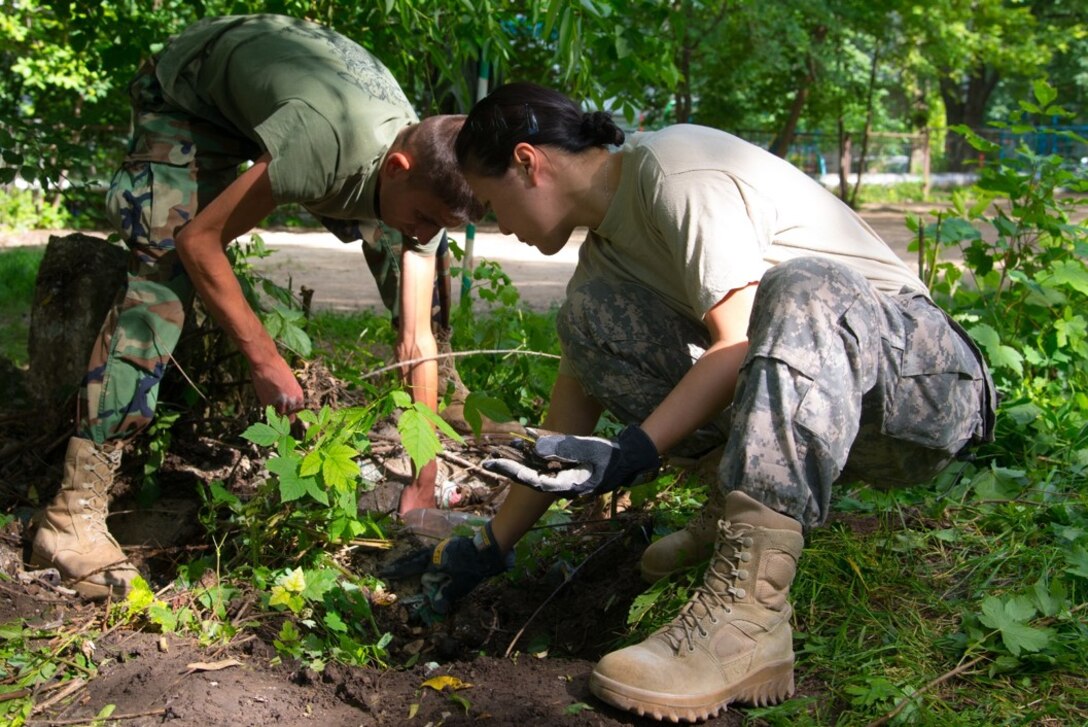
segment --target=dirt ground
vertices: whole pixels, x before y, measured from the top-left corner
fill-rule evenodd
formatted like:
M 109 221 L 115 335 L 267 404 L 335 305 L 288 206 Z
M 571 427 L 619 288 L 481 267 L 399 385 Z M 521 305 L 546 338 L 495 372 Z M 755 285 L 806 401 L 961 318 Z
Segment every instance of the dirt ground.
M 195 639 L 107 625 L 105 605 L 82 602 L 65 589 L 24 569 L 29 521 L 37 503 L 52 496 L 59 478 L 68 431 L 36 432 L 20 385 L 25 373 L 0 360 L 4 383 L 0 408 L 0 504 L 17 518 L 0 535 L 0 624 L 16 621 L 86 639 L 98 671 L 70 684 L 44 684 L 36 688 L 34 724 L 89 724 L 106 705 L 113 705 L 112 718 L 126 725 L 398 725 L 454 725 L 465 724 L 646 725 L 655 723 L 611 708 L 589 695 L 587 678 L 597 658 L 620 645 L 631 603 L 643 589 L 636 567 L 652 526 L 647 513 L 632 509 L 605 523 L 587 504 L 571 534 L 584 545 L 584 554 L 564 572 L 549 558 L 523 577 L 494 579 L 474 591 L 450 620 L 427 627 L 413 622 L 403 601 L 374 607 L 379 628 L 393 635 L 388 668 L 356 668 L 330 663 L 319 673 L 278 659 L 272 643 L 279 624 L 269 616 L 228 645 L 201 646 Z M 171 494 L 143 512 L 133 503 L 131 486 L 143 472 L 139 456 L 126 458 L 121 497 L 112 504 L 111 526 L 155 590 L 169 586 L 179 564 L 210 546 L 195 526 L 196 482 L 220 478 L 239 492 L 254 484 L 260 453 L 239 438 L 245 415 L 233 422 L 180 421 L 168 457 L 158 476 L 162 490 Z M 489 241 L 484 230 L 480 251 L 515 250 L 522 259 L 501 260 L 528 304 L 545 308 L 557 302 L 574 257 L 533 263 L 515 240 Z M 344 246 L 317 245 L 304 257 L 310 264 L 324 263 L 313 280 L 327 290 L 330 307 L 354 307 L 360 282 L 373 285 L 361 264 L 346 263 Z M 472 446 L 452 451 L 444 466 L 469 496 L 463 511 L 489 515 L 503 496 L 503 484 L 473 477 L 463 463 L 478 461 L 486 452 Z M 883 209 L 866 212 L 870 223 L 906 255 L 903 210 Z M 363 551 L 350 563 L 355 572 L 374 573 L 383 562 L 419 542 L 393 527 L 399 543 L 395 552 Z M 403 481 L 391 476 L 364 500 L 372 511 L 391 512 Z M 423 686 L 425 680 L 447 674 L 470 685 L 453 695 Z M 819 699 L 822 691 L 818 676 L 798 671 L 798 694 Z M 707 722 L 713 725 L 741 724 L 742 707 Z M 281 268 L 298 282 L 309 273 L 297 260 Z M 37 239 L 7 237 L 0 245 L 34 244 Z M 532 644 L 548 643 L 546 655 L 533 654 Z M 0 674 L 0 686 L 12 677 Z

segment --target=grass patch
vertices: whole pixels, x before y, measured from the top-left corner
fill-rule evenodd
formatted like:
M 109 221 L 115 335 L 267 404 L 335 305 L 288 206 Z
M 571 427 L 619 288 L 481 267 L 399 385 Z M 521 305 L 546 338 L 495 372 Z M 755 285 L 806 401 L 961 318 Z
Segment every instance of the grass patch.
M 44 248 L 23 247 L 0 251 L 0 355 L 20 367 L 26 366 L 28 362 L 27 342 L 36 275 L 44 253 Z

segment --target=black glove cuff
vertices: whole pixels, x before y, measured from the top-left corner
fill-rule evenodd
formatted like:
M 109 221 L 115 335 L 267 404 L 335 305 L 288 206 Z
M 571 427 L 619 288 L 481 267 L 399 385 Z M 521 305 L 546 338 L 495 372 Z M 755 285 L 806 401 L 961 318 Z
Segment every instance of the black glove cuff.
M 653 472 L 660 468 L 661 461 L 654 443 L 641 427 L 631 424 L 622 430 L 617 439 L 625 458 L 627 464 L 631 470 L 642 472 Z M 642 481 L 641 477 L 636 481 Z
M 490 519 L 485 525 L 477 530 L 473 537 L 473 544 L 485 559 L 489 571 L 493 574 L 504 572 L 512 569 L 514 560 L 512 551 L 504 556 L 495 538 Z

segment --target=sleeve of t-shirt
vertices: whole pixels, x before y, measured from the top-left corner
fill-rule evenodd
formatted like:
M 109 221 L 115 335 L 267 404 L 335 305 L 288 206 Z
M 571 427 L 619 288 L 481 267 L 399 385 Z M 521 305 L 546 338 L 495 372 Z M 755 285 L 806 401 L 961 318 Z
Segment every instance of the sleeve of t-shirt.
M 700 319 L 731 292 L 759 280 L 769 267 L 762 254 L 771 243 L 773 223 L 767 212 L 769 208 L 755 191 L 741 181 L 720 170 L 696 170 L 656 175 L 647 191 L 650 217 L 667 248 L 673 252 L 674 269 L 684 284 L 692 310 Z
M 333 191 L 339 145 L 335 132 L 325 117 L 315 111 L 307 104 L 298 100 L 287 100 L 254 129 L 271 155 L 269 172 L 274 200 L 279 204 L 292 202 L 305 203 L 321 200 Z
M 442 236 L 446 231 L 441 229 L 434 237 L 426 241 L 421 241 L 408 237 L 404 237 L 403 240 L 406 249 L 423 256 L 435 256 L 442 240 Z

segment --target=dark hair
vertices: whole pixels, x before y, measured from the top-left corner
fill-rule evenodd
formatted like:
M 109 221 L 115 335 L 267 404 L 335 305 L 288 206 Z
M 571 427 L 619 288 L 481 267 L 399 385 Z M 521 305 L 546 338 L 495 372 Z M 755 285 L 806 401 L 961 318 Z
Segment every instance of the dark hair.
M 463 178 L 454 155 L 454 140 L 466 119 L 465 115 L 439 115 L 425 118 L 419 123 L 406 128 L 399 136 L 393 147 L 404 151 L 412 158 L 412 165 L 409 171 L 409 183 L 432 191 L 449 209 L 451 213 L 466 221 L 477 221 L 483 216 L 484 210 Z
M 510 166 L 514 147 L 523 142 L 535 145 L 553 146 L 570 153 L 578 153 L 590 148 L 622 144 L 626 136 L 607 112 L 584 112 L 570 99 L 558 91 L 531 83 L 510 83 L 498 87 L 474 106 L 456 139 L 455 147 L 457 160 L 463 171 L 487 177 L 502 176 Z

